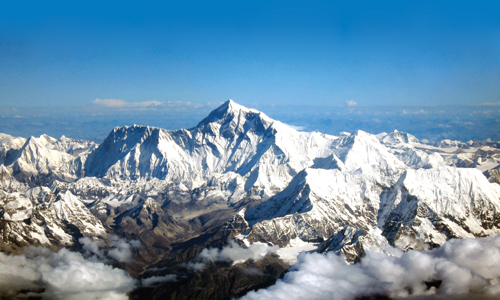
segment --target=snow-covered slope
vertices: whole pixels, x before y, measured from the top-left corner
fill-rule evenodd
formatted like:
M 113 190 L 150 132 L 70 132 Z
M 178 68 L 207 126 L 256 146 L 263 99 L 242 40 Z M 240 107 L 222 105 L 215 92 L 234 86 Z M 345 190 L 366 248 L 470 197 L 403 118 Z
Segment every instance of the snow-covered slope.
M 489 182 L 479 170 L 450 167 L 442 167 L 428 170 L 407 170 L 396 184 L 381 195 L 381 207 L 379 213 L 378 224 L 390 242 L 396 244 L 395 240 L 404 235 L 410 235 L 427 243 L 441 245 L 449 238 L 459 238 L 483 236 L 500 233 L 500 186 Z
M 376 248 L 382 239 L 402 248 L 435 247 L 443 244 L 447 239 L 485 236 L 500 233 L 500 185 L 489 182 L 479 170 L 450 167 L 438 167 L 440 168 L 415 170 L 408 168 L 391 187 L 383 185 L 384 180 L 380 180 L 372 175 L 354 174 L 346 171 L 317 169 L 307 169 L 297 175 L 287 188 L 262 204 L 247 210 L 245 216 L 251 227 L 251 231 L 243 238 L 250 242 L 257 241 L 286 246 L 298 238 L 306 242 L 319 242 L 329 239 L 321 248 L 347 253 L 355 261 L 355 254 L 364 254 L 363 248 L 356 244 L 359 236 L 363 236 L 365 247 Z M 345 229 L 349 234 L 348 244 L 345 239 Z M 334 245 L 335 240 L 343 245 Z M 328 238 L 341 234 L 333 239 Z
M 245 217 L 253 227 L 247 238 L 250 242 L 261 241 L 286 246 L 289 242 L 297 237 L 306 242 L 316 242 L 324 240 L 335 234 L 346 226 L 361 229 L 376 226 L 380 194 L 383 190 L 381 185 L 370 175 L 360 174 L 352 174 L 346 171 L 318 169 L 306 169 L 296 176 L 287 188 L 269 200 L 246 211 Z

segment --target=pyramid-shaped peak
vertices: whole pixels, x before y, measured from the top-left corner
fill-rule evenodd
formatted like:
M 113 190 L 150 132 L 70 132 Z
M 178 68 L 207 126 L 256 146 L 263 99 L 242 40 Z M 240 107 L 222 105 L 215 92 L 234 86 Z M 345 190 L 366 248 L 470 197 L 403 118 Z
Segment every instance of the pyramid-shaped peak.
M 198 126 L 213 122 L 216 122 L 237 116 L 241 114 L 258 114 L 262 116 L 260 117 L 269 118 L 256 109 L 248 108 L 237 103 L 230 99 L 214 110 L 204 119 L 198 124 Z
M 353 137 L 370 137 L 373 136 L 369 133 L 362 130 L 357 130 L 350 135 Z
M 26 141 L 23 147 L 27 147 L 31 146 L 38 147 L 44 147 L 57 141 L 58 140 L 45 134 L 42 134 L 40 137 L 30 136 Z
M 39 138 L 33 136 L 29 136 L 31 137 L 28 137 L 23 147 L 24 148 L 32 146 L 40 146 L 38 147 L 42 146 L 39 140 Z
M 237 103 L 231 99 L 230 99 L 225 102 L 218 108 L 215 110 L 218 111 L 223 112 L 228 114 L 231 113 L 236 113 L 241 111 L 246 112 L 260 113 L 259 111 L 254 109 L 248 108 Z

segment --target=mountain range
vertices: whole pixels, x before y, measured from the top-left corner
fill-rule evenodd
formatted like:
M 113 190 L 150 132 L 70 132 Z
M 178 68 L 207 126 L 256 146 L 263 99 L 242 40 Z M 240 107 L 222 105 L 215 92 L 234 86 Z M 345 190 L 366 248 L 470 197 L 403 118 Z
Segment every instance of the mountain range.
M 250 109 L 228 100 L 191 129 L 170 130 L 138 125 L 114 128 L 101 144 L 64 137 L 57 139 L 47 136 L 23 138 L 0 133 L 0 251 L 14 255 L 22 253 L 27 246 L 42 246 L 56 251 L 63 248 L 84 252 L 90 249 L 84 237 L 98 243 L 111 252 L 115 238 L 139 242 L 140 246 L 132 247 L 132 260 L 110 260 L 111 264 L 126 270 L 135 278 L 159 277 L 174 274 L 180 278 L 175 285 L 168 281 L 140 287 L 130 294 L 132 298 L 158 298 L 175 295 L 179 298 L 227 298 L 241 296 L 247 291 L 271 284 L 294 262 L 301 249 L 323 253 L 332 252 L 343 255 L 348 262 L 357 262 L 369 251 L 379 251 L 387 244 L 404 250 L 437 248 L 454 238 L 473 238 L 495 235 L 500 232 L 500 144 L 493 142 L 463 142 L 446 140 L 433 144 L 423 143 L 410 134 L 397 131 L 375 135 L 359 130 L 351 133 L 343 132 L 335 136 L 314 132 L 301 132 L 254 109 Z M 198 262 L 204 249 L 221 249 L 233 243 L 245 249 L 261 244 L 276 248 L 262 261 L 247 262 L 261 274 L 251 280 L 237 279 L 239 265 L 225 265 L 221 270 L 210 266 L 203 269 L 185 267 Z M 234 283 L 226 289 L 218 288 L 214 282 L 229 280 Z M 211 282 L 196 276 L 216 271 Z M 205 287 L 205 293 L 193 292 L 188 287 Z

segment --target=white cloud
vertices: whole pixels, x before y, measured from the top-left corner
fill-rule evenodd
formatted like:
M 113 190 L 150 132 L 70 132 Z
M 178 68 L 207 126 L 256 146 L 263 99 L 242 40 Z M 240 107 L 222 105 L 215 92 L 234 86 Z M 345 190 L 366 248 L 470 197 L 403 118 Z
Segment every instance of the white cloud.
M 102 106 L 113 108 L 148 108 L 160 106 L 164 104 L 164 102 L 156 101 L 156 100 L 137 102 L 128 102 L 123 100 L 117 99 L 96 99 L 92 102 L 97 105 Z
M 248 248 L 243 248 L 234 241 L 230 241 L 229 245 L 221 249 L 213 248 L 209 248 L 203 249 L 201 253 L 198 256 L 198 262 L 194 263 L 189 263 L 188 267 L 196 270 L 200 270 L 204 268 L 208 262 L 223 261 L 237 263 L 243 262 L 249 259 L 256 261 L 260 260 L 270 253 L 277 251 L 280 247 L 276 246 L 271 246 L 259 242 L 251 244 Z
M 102 246 L 102 242 L 98 240 L 92 240 L 92 239 L 88 237 L 84 237 L 79 239 L 79 242 L 83 245 L 82 248 L 85 252 L 86 255 L 92 255 L 92 254 L 96 255 L 100 258 L 104 257 L 104 253 L 103 252 L 100 248 Z
M 415 115 L 428 114 L 428 111 L 427 111 L 423 109 L 419 109 L 411 111 L 407 110 L 403 110 L 405 109 L 401 110 L 401 113 L 406 115 L 407 114 Z
M 368 252 L 366 256 L 362 258 L 360 263 L 348 265 L 343 257 L 330 253 L 325 255 L 316 253 L 299 255 L 298 261 L 285 276 L 274 285 L 266 289 L 249 293 L 241 299 L 354 299 L 360 297 L 374 295 L 383 295 L 393 298 L 422 295 L 445 294 L 449 300 L 454 295 L 468 293 L 481 297 L 492 296 L 500 297 L 500 236 L 493 236 L 485 238 L 454 240 L 448 241 L 441 248 L 422 252 L 412 250 L 405 253 L 394 248 L 387 252 Z M 441 283 L 434 287 L 429 287 L 426 283 Z
M 115 248 L 112 249 L 108 251 L 107 255 L 112 258 L 120 262 L 127 262 L 131 261 L 132 257 L 132 249 L 140 246 L 140 242 L 136 240 L 132 240 L 128 243 L 126 239 L 120 239 L 116 236 L 114 236 L 110 239 L 112 243 Z
M 36 296 L 45 299 L 68 299 L 72 300 L 89 299 L 128 299 L 126 294 L 136 286 L 135 280 L 128 276 L 123 270 L 114 268 L 99 261 L 84 258 L 81 254 L 64 249 L 57 252 L 42 247 L 27 247 L 24 254 L 18 255 L 7 255 L 0 252 L 0 298 L 24 298 L 28 296 Z
M 94 240 L 88 237 L 84 237 L 79 239 L 80 244 L 82 244 L 82 248 L 86 257 L 93 255 L 97 256 L 99 260 L 106 262 L 109 257 L 119 262 L 128 262 L 132 260 L 132 249 L 140 246 L 140 242 L 136 240 L 127 241 L 126 239 L 122 238 L 121 239 L 117 236 L 111 236 L 107 242 L 108 244 L 111 243 L 112 247 L 106 250 L 102 248 L 105 243 L 103 240 Z
M 347 100 L 346 103 L 348 106 L 356 106 L 359 104 L 353 100 Z

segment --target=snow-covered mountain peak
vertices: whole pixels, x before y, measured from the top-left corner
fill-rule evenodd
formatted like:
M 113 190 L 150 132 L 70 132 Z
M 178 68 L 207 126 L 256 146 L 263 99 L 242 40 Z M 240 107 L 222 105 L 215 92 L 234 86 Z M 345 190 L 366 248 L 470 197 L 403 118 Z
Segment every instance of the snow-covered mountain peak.
M 77 179 L 81 170 L 81 164 L 85 159 L 86 155 L 96 147 L 95 143 L 89 141 L 75 140 L 64 137 L 58 140 L 47 135 L 42 135 L 39 137 L 32 136 L 27 139 L 19 139 L 15 140 L 5 137 L 6 144 L 2 144 L 0 150 L 0 160 L 9 170 L 16 179 L 25 182 L 42 182 L 47 183 L 53 180 L 73 181 Z M 18 148 L 19 142 L 24 140 L 24 144 Z
M 373 135 L 360 130 L 358 130 L 350 135 L 338 139 L 335 144 L 336 148 L 334 151 L 335 155 L 344 163 L 346 170 L 364 173 L 377 173 L 382 174 L 385 176 L 398 175 L 407 167 L 399 159 L 389 152 L 387 148 Z
M 25 138 L 19 137 L 15 137 L 7 134 L 1 133 L 0 134 L 0 143 L 2 147 L 9 149 L 19 149 L 25 144 L 26 140 Z
M 260 205 L 247 209 L 245 216 L 252 228 L 247 238 L 250 241 L 257 241 L 268 242 L 282 246 L 288 245 L 291 240 L 298 238 L 305 242 L 311 242 L 324 240 L 341 230 L 344 226 L 349 225 L 357 229 L 368 228 L 376 222 L 376 211 L 379 205 L 379 196 L 383 189 L 377 182 L 377 179 L 365 174 L 353 174 L 346 171 L 308 168 L 299 173 L 284 190 Z
M 133 126 L 114 127 L 114 129 L 108 136 L 104 142 L 111 140 L 115 142 L 122 141 L 126 141 L 130 144 L 134 144 L 152 135 L 154 131 L 158 131 L 161 129 L 157 128 L 148 126 L 143 126 L 134 124 Z
M 255 113 L 260 113 L 260 111 L 246 107 L 237 103 L 231 99 L 230 99 L 225 102 L 218 108 L 214 111 L 221 112 L 228 114 L 236 114 L 240 112 L 246 113 L 250 112 Z
M 232 122 L 242 124 L 246 121 L 257 119 L 263 123 L 267 125 L 266 128 L 267 128 L 269 124 L 273 123 L 274 121 L 263 113 L 257 110 L 245 107 L 237 103 L 230 99 L 224 103 L 219 107 L 211 112 L 208 116 L 199 123 L 197 127 L 203 127 L 211 123 L 217 123 L 223 125 Z
M 405 132 L 401 132 L 397 130 L 394 130 L 394 131 L 384 136 L 380 139 L 382 143 L 387 144 L 387 143 L 394 144 L 399 144 L 403 143 L 408 144 L 417 144 L 421 142 L 414 136 L 410 134 Z
M 337 137 L 316 133 L 299 132 L 279 121 L 275 121 L 257 110 L 244 107 L 230 100 L 210 113 L 199 125 L 193 128 L 173 131 L 150 127 L 138 126 L 115 128 L 100 146 L 89 155 L 85 163 L 85 175 L 127 180 L 136 180 L 142 178 L 149 180 L 153 178 L 180 183 L 190 189 L 205 184 L 213 184 L 220 179 L 229 182 L 234 180 L 241 181 L 246 192 L 259 193 L 268 197 L 285 187 L 298 172 L 312 165 L 315 158 L 329 156 L 332 152 L 331 145 Z
M 45 134 L 44 134 L 39 137 L 30 136 L 26 141 L 24 145 L 25 149 L 27 147 L 44 147 L 53 143 L 57 141 L 58 140 Z
M 34 147 L 42 147 L 46 144 L 47 144 L 45 139 L 43 140 L 38 140 L 40 139 L 33 136 L 30 136 L 26 141 L 24 145 L 23 144 L 23 148 Z
M 157 157 L 164 160 L 159 150 L 160 144 L 160 132 L 168 132 L 168 131 L 154 127 L 134 125 L 133 126 L 115 127 L 97 149 L 90 154 L 85 164 L 85 171 L 86 175 L 101 177 L 108 173 L 111 175 L 116 175 L 120 174 L 126 177 L 131 176 L 135 178 L 141 175 L 148 173 L 148 169 L 152 168 L 149 159 L 154 159 L 154 164 L 158 163 Z

